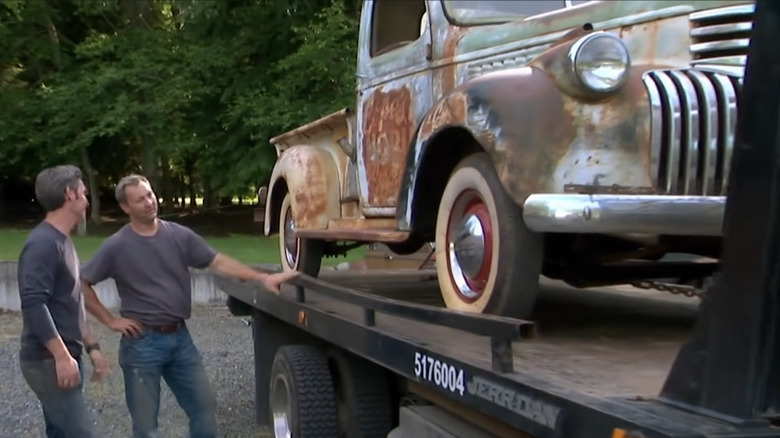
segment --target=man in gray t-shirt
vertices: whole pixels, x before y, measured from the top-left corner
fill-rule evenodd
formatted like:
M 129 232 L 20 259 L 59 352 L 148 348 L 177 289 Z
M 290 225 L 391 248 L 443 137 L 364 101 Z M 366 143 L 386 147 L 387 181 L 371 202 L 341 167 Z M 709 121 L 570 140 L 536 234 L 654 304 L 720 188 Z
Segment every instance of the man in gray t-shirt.
M 121 179 L 116 190 L 116 197 L 121 207 L 129 215 L 130 222 L 106 240 L 82 270 L 81 275 L 87 310 L 108 327 L 123 334 L 119 350 L 119 363 L 124 373 L 126 400 L 132 419 L 134 438 L 156 437 L 160 394 L 160 379 L 164 378 L 190 420 L 190 437 L 216 437 L 215 398 L 207 377 L 201 356 L 194 344 L 185 323 L 191 313 L 191 282 L 189 268 L 209 268 L 238 279 L 260 281 L 269 290 L 277 293 L 280 284 L 296 275 L 295 273 L 264 274 L 215 251 L 202 238 L 187 227 L 157 218 L 157 199 L 147 179 L 136 174 Z M 120 317 L 115 317 L 101 304 L 91 286 L 108 278 L 114 279 L 121 302 Z

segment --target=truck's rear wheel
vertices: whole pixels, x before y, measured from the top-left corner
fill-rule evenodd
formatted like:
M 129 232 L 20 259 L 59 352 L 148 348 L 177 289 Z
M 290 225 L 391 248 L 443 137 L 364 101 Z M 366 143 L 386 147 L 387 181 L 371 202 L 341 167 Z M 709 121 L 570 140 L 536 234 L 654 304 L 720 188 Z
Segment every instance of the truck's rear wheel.
M 338 399 L 342 438 L 386 438 L 395 425 L 393 405 L 388 373 L 381 367 L 375 364 L 346 351 L 336 348 L 332 348 L 327 352 Z
M 440 203 L 436 225 L 437 272 L 443 298 L 448 308 L 464 311 L 493 314 L 522 318 L 527 316 L 533 309 L 538 293 L 543 253 L 542 236 L 531 232 L 522 221 L 521 210 L 503 189 L 491 161 L 485 153 L 478 153 L 465 158 L 451 174 Z
M 321 267 L 323 252 L 323 242 L 312 239 L 303 239 L 295 237 L 295 223 L 292 212 L 291 205 L 291 195 L 286 193 L 281 206 L 279 218 L 279 245 L 281 262 L 283 270 L 288 271 L 299 271 L 305 274 L 316 277 L 319 273 Z
M 283 346 L 277 352 L 272 366 L 269 398 L 274 437 L 299 437 L 300 438 L 339 437 L 339 423 L 336 394 L 327 358 L 321 351 L 309 346 Z

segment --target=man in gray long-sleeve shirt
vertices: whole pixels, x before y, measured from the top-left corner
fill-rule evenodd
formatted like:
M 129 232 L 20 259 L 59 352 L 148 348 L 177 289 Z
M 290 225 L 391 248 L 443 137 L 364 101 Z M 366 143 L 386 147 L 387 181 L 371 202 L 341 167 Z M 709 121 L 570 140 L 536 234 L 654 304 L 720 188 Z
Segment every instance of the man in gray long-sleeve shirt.
M 85 344 L 98 379 L 107 371 L 107 363 L 86 323 L 83 296 L 81 292 L 78 258 L 69 233 L 84 218 L 88 203 L 80 170 L 73 166 L 58 166 L 44 170 L 37 175 L 35 188 L 36 197 L 46 212 L 46 218 L 30 232 L 19 258 L 18 273 L 19 291 L 23 316 L 23 328 L 20 346 L 20 367 L 25 380 L 41 402 L 48 437 L 78 438 L 95 436 L 83 396 L 82 350 Z

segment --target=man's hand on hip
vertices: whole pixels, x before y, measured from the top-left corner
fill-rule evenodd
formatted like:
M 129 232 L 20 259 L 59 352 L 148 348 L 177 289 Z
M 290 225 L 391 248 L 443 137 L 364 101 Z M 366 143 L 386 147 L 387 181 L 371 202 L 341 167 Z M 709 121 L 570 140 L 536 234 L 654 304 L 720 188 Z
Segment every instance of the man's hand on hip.
M 135 320 L 127 318 L 113 318 L 107 325 L 111 330 L 122 333 L 124 335 L 129 338 L 134 338 L 144 329 L 141 323 Z

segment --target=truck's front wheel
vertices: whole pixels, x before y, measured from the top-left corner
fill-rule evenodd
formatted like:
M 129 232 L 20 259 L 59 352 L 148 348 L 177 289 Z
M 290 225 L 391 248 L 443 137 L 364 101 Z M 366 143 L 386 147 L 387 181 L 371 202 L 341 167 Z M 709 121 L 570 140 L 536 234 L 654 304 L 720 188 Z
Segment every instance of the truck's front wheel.
M 538 292 L 543 253 L 542 236 L 531 232 L 523 223 L 520 209 L 503 189 L 491 161 L 485 153 L 470 155 L 458 165 L 451 175 L 440 202 L 436 225 L 437 272 L 442 295 L 447 307 L 456 310 L 510 316 L 520 318 L 526 317 L 533 309 Z
M 281 205 L 280 213 L 279 232 L 279 245 L 281 262 L 283 270 L 288 271 L 299 271 L 307 275 L 316 277 L 319 273 L 321 267 L 323 252 L 323 243 L 318 240 L 297 238 L 295 235 L 295 223 L 291 206 L 291 195 L 286 193 Z
M 319 437 L 339 437 L 339 420 L 336 394 L 326 356 L 312 347 L 304 345 L 289 345 L 280 348 L 277 352 L 271 370 L 270 392 L 269 398 L 274 437 L 289 437 L 312 438 Z

